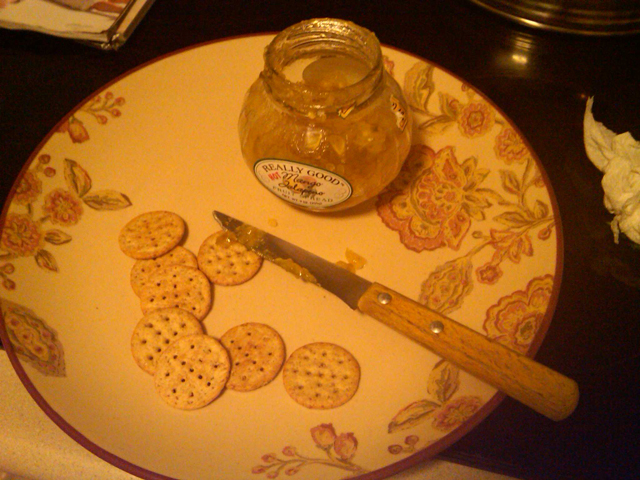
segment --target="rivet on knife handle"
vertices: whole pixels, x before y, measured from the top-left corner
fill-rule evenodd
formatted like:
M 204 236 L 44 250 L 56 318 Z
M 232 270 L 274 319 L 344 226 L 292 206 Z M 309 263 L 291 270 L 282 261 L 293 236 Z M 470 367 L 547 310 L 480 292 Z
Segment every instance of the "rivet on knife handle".
M 358 309 L 422 344 L 437 354 L 457 365 L 461 368 L 542 414 L 553 420 L 562 420 L 571 414 L 577 405 L 579 394 L 577 382 L 521 354 L 487 338 L 487 337 L 377 283 L 373 283 L 369 289 L 363 294 L 358 303 Z

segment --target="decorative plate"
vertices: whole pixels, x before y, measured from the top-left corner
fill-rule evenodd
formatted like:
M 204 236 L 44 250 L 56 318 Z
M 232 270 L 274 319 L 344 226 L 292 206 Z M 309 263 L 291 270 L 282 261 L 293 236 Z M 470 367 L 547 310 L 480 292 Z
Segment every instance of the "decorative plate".
M 328 215 L 310 214 L 288 206 L 260 185 L 241 157 L 236 127 L 243 96 L 262 68 L 262 53 L 272 36 L 260 35 L 208 43 L 160 58 L 108 84 L 61 121 L 35 151 L 16 182 L 3 212 L 0 245 L 0 288 L 3 342 L 23 383 L 45 412 L 67 433 L 91 451 L 124 470 L 145 478 L 251 479 L 284 477 L 305 478 L 383 478 L 436 454 L 474 427 L 496 407 L 503 395 L 382 324 L 348 308 L 339 299 L 267 262 L 252 280 L 236 287 L 215 287 L 213 307 L 203 323 L 208 334 L 218 338 L 231 327 L 246 322 L 265 322 L 282 334 L 288 354 L 308 342 L 332 342 L 349 350 L 361 364 L 361 380 L 356 396 L 343 406 L 327 410 L 309 410 L 292 401 L 283 387 L 282 374 L 266 386 L 249 393 L 227 390 L 209 406 L 195 411 L 179 411 L 165 404 L 154 390 L 152 377 L 136 366 L 129 347 L 132 330 L 143 314 L 128 281 L 133 262 L 118 249 L 118 232 L 133 216 L 156 209 L 177 212 L 189 226 L 184 246 L 195 253 L 204 239 L 218 229 L 211 214 L 214 208 L 260 227 L 333 261 L 344 261 L 347 248 L 367 259 L 358 273 L 411 297 L 516 350 L 532 355 L 541 343 L 555 308 L 562 268 L 562 240 L 558 213 L 552 190 L 537 158 L 517 128 L 484 96 L 462 80 L 421 58 L 385 46 L 386 67 L 402 86 L 414 114 L 415 142 L 401 174 L 379 197 L 348 212 Z

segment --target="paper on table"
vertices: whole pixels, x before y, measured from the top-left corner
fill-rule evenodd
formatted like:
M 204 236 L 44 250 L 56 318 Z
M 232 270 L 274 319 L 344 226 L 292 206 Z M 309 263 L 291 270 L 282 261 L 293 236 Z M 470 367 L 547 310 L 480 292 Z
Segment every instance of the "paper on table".
M 621 231 L 632 241 L 640 244 L 640 142 L 636 141 L 630 133 L 617 134 L 595 120 L 592 113 L 593 97 L 588 99 L 584 120 L 584 139 L 587 155 L 594 165 L 604 173 L 602 184 L 604 191 L 604 205 L 615 216 L 611 224 L 615 242 L 617 243 Z
M 124 42 L 135 25 L 133 21 L 138 17 L 143 15 L 154 0 L 0 0 L 0 27 L 12 29 L 25 29 L 62 37 L 92 42 L 105 49 L 116 48 Z

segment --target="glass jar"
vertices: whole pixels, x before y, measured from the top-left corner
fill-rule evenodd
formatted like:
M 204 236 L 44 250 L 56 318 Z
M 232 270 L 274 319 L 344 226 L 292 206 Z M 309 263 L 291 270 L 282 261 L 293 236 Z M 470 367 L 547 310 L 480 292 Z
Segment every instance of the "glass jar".
M 265 49 L 263 70 L 246 95 L 239 120 L 239 132 L 244 159 L 262 185 L 284 200 L 296 206 L 315 211 L 326 212 L 349 208 L 375 196 L 396 177 L 409 151 L 411 142 L 411 116 L 400 87 L 385 69 L 379 42 L 373 33 L 348 21 L 333 19 L 313 19 L 296 24 L 279 33 Z

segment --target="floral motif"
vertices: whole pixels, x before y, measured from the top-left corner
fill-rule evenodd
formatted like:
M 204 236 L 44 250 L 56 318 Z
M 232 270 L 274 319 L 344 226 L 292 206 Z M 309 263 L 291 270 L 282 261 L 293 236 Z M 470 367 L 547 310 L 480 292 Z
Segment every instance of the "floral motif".
M 416 446 L 419 441 L 419 437 L 415 435 L 408 435 L 404 440 L 405 447 L 401 445 L 395 444 L 388 446 L 388 450 L 391 454 L 408 453 L 412 453 L 416 450 Z
M 394 417 L 388 426 L 388 433 L 392 433 L 396 431 L 409 429 L 422 423 L 432 416 L 433 412 L 440 407 L 440 403 L 426 399 L 421 399 L 410 404 L 400 410 Z
M 0 278 L 2 279 L 2 283 L 3 287 L 7 290 L 14 290 L 16 286 L 15 282 L 9 278 L 8 279 L 9 275 L 13 274 L 15 270 L 15 266 L 11 263 L 0 264 Z
M 482 402 L 480 398 L 476 396 L 462 396 L 452 401 L 447 404 L 437 412 L 435 413 L 433 421 L 433 427 L 442 431 L 448 431 L 462 424 L 480 409 Z
M 448 361 L 440 360 L 434 367 L 429 374 L 427 391 L 430 397 L 413 402 L 399 411 L 393 418 L 388 427 L 388 433 L 393 433 L 411 428 L 431 420 L 431 425 L 434 430 L 443 431 L 448 431 L 462 424 L 478 411 L 483 403 L 478 396 L 464 396 L 454 397 L 460 386 L 459 369 Z M 410 453 L 415 450 L 415 445 L 419 442 L 419 438 L 413 434 L 405 438 L 405 447 L 394 443 L 387 448 L 391 454 Z
M 423 283 L 420 296 L 419 301 L 431 309 L 446 314 L 459 308 L 464 298 L 471 292 L 473 285 L 471 278 L 473 267 L 469 257 L 462 257 L 444 264 L 436 268 Z
M 88 132 L 84 126 L 83 122 L 82 122 L 72 115 L 69 119 L 63 122 L 58 129 L 58 133 L 68 133 L 73 143 L 82 143 L 90 139 Z
M 90 139 L 89 133 L 84 124 L 77 116 L 80 113 L 88 115 L 94 118 L 99 124 L 103 125 L 108 122 L 108 115 L 114 118 L 120 117 L 122 113 L 118 107 L 124 105 L 125 101 L 123 97 L 115 97 L 112 92 L 106 92 L 104 96 L 98 95 L 84 105 L 79 108 L 79 110 L 62 123 L 58 129 L 58 133 L 68 133 L 73 143 L 83 143 Z
M 514 264 L 521 263 L 523 256 L 530 257 L 534 256 L 534 247 L 531 234 L 539 228 L 536 238 L 544 241 L 550 238 L 556 222 L 548 205 L 540 200 L 532 202 L 528 199 L 528 190 L 537 184 L 540 174 L 534 164 L 534 160 L 530 156 L 521 177 L 511 170 L 499 170 L 504 196 L 491 189 L 476 186 L 472 196 L 476 204 L 482 207 L 491 206 L 490 200 L 505 210 L 501 213 L 494 215 L 493 220 L 506 228 L 490 227 L 487 235 L 478 229 L 470 235 L 478 242 L 463 255 L 438 266 L 427 278 L 422 285 L 419 301 L 434 310 L 447 314 L 459 308 L 473 288 L 473 278 L 470 273 L 473 269 L 473 258 L 488 247 L 494 249 L 490 259 L 475 269 L 475 278 L 480 284 L 495 285 L 503 276 L 502 263 L 508 260 Z M 379 213 L 387 226 L 397 230 L 403 225 L 396 221 L 402 215 L 390 216 L 391 209 L 379 199 Z M 405 191 L 417 181 L 412 178 L 420 178 L 409 170 L 396 179 L 398 187 L 402 186 Z M 416 240 L 401 233 L 401 239 L 410 238 L 402 243 L 415 247 Z M 407 195 L 399 194 L 391 200 L 391 204 L 399 199 L 404 199 Z M 512 196 L 514 200 L 509 200 L 507 196 Z
M 40 154 L 30 170 L 25 173 L 12 200 L 11 207 L 26 209 L 25 213 L 12 212 L 7 215 L 0 237 L 0 279 L 5 290 L 15 290 L 16 284 L 9 276 L 15 272 L 15 266 L 10 261 L 20 257 L 33 257 L 40 268 L 54 272 L 58 271 L 58 266 L 54 255 L 43 248 L 45 244 L 60 245 L 70 242 L 73 238 L 64 231 L 54 228 L 46 230 L 42 226 L 48 222 L 67 227 L 75 225 L 80 221 L 84 211 L 83 204 L 95 210 L 118 210 L 130 206 L 131 202 L 125 194 L 110 190 L 92 191 L 92 182 L 88 172 L 72 159 L 64 159 L 64 176 L 68 189 L 56 188 L 50 191 L 44 196 L 42 205 L 43 217 L 35 219 L 33 204 L 40 199 L 43 189 L 40 174 L 50 178 L 56 175 L 56 169 L 50 166 L 51 158 L 49 154 Z
M 548 202 L 534 196 L 533 187 L 544 188 L 544 181 L 533 156 L 520 135 L 483 99 L 478 97 L 473 89 L 463 83 L 459 95 L 437 90 L 433 65 L 419 61 L 405 74 L 404 94 L 416 118 L 419 138 L 441 136 L 453 125 L 458 125 L 457 136 L 473 140 L 483 137 L 493 141 L 495 157 L 511 168 L 496 169 L 497 188 L 487 188 L 482 184 L 491 172 L 480 168 L 474 156 L 460 163 L 451 145 L 435 151 L 425 145 L 414 145 L 399 176 L 378 198 L 377 209 L 384 224 L 399 233 L 401 244 L 417 252 L 445 247 L 455 251 L 465 248 L 460 255 L 445 260 L 431 271 L 421 285 L 419 301 L 432 310 L 448 315 L 460 308 L 472 292 L 475 282 L 486 285 L 496 285 L 505 275 L 506 267 L 526 264 L 525 259 L 534 256 L 535 242 L 550 240 L 555 226 L 555 218 Z M 479 396 L 460 394 L 460 369 L 442 359 L 429 371 L 426 397 L 412 402 L 400 409 L 387 425 L 391 435 L 426 424 L 430 425 L 433 435 L 422 438 L 412 434 L 388 446 L 388 452 L 395 455 L 412 453 L 418 443 L 429 444 L 466 422 L 479 411 L 484 402 Z M 532 280 L 525 291 L 519 291 L 505 297 L 487 311 L 484 329 L 489 337 L 526 353 L 546 312 L 553 286 L 553 277 L 548 275 Z M 475 264 L 481 252 L 484 260 Z M 439 145 L 435 139 L 430 145 Z
M 42 192 L 42 183 L 33 171 L 27 171 L 22 178 L 19 183 L 13 198 L 15 202 L 21 205 L 27 205 L 35 201 Z
M 418 62 L 410 69 L 406 73 L 404 79 L 404 94 L 407 101 L 412 110 L 416 112 L 429 113 L 429 100 L 435 89 L 433 78 L 434 67 L 430 64 L 422 62 Z M 423 130 L 424 124 L 418 126 Z
M 19 305 L 0 298 L 0 307 L 8 335 L 14 350 L 19 357 L 30 364 L 45 375 L 60 376 L 65 376 L 65 366 L 63 349 L 55 331 L 28 309 Z
M 520 263 L 522 255 L 533 256 L 533 246 L 530 238 L 526 230 L 520 231 L 490 229 L 491 246 L 496 250 L 498 256 L 502 258 L 507 257 L 514 263 Z
M 82 216 L 83 210 L 81 202 L 75 195 L 64 189 L 58 188 L 48 193 L 44 200 L 43 210 L 49 217 L 52 223 L 69 226 L 77 224 Z
M 311 429 L 311 435 L 314 441 L 319 447 L 324 448 L 330 447 L 336 440 L 336 433 L 334 428 L 332 424 L 321 424 Z
M 508 165 L 515 163 L 523 164 L 530 154 L 529 151 L 521 137 L 517 134 L 513 128 L 506 127 L 496 136 L 494 150 L 497 157 L 502 160 Z
M 519 290 L 507 296 L 503 297 L 494 305 L 488 309 L 483 327 L 488 337 L 493 339 L 522 353 L 526 353 L 543 319 L 550 300 L 553 288 L 553 275 L 547 275 L 530 280 L 525 290 Z
M 447 93 L 438 92 L 438 101 L 439 112 L 433 112 L 430 103 L 436 88 L 433 78 L 434 66 L 424 62 L 418 62 L 405 74 L 404 89 L 404 94 L 412 110 L 420 116 L 416 123 L 418 130 L 429 135 L 438 135 L 443 133 L 451 126 L 457 123 L 461 134 L 468 138 L 475 138 L 485 135 L 490 132 L 496 123 L 502 124 L 503 120 L 496 117 L 495 109 L 482 99 L 477 100 L 475 91 L 464 84 L 460 88 L 467 98 L 462 101 Z
M 0 245 L 3 249 L 12 254 L 19 256 L 30 256 L 35 254 L 43 244 L 43 236 L 38 223 L 33 221 L 29 215 L 11 213 L 7 215 L 1 238 Z
M 341 460 L 346 461 L 351 460 L 355 455 L 357 448 L 358 443 L 356 438 L 353 433 L 342 433 L 336 437 L 333 447 L 336 454 Z
M 445 246 L 457 251 L 472 223 L 472 219 L 481 220 L 485 219 L 483 210 L 491 205 L 485 192 L 478 188 L 489 172 L 485 169 L 477 169 L 477 159 L 471 157 L 460 164 L 455 156 L 453 147 L 447 147 L 437 152 L 424 145 L 415 145 L 411 151 L 401 174 L 379 198 L 377 205 L 378 213 L 384 223 L 390 228 L 399 232 L 402 243 L 408 248 L 417 252 L 436 249 Z
M 465 106 L 461 111 L 457 120 L 460 131 L 465 136 L 471 138 L 475 138 L 485 134 L 492 129 L 495 123 L 495 110 L 485 102 L 472 102 Z
M 286 475 L 293 475 L 299 472 L 302 468 L 312 465 L 321 465 L 333 467 L 349 471 L 354 475 L 360 475 L 368 471 L 353 463 L 352 459 L 356 455 L 358 443 L 354 433 L 346 433 L 336 434 L 333 424 L 320 424 L 310 429 L 311 436 L 317 448 L 323 451 L 327 458 L 316 458 L 300 455 L 295 447 L 289 446 L 284 447 L 281 453 L 290 459 L 282 459 L 272 453 L 266 454 L 261 457 L 263 464 L 252 467 L 252 473 L 257 474 L 265 473 L 268 478 L 276 478 L 283 470 Z
M 498 280 L 502 277 L 503 273 L 498 263 L 494 263 L 493 261 L 483 265 L 476 270 L 477 279 L 481 283 L 492 285 L 498 282 Z

